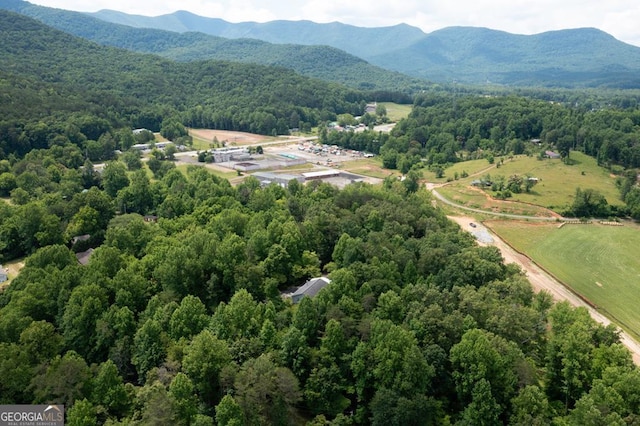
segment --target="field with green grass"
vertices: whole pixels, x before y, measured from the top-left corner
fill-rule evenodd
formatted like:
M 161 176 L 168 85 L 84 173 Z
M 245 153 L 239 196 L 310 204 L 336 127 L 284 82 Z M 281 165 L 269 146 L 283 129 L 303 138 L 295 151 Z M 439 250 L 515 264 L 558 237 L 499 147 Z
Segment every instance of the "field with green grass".
M 622 205 L 614 179 L 607 170 L 598 166 L 595 159 L 579 152 L 571 152 L 572 163 L 568 165 L 557 159 L 549 159 L 539 160 L 535 157 L 517 156 L 512 159 L 505 158 L 501 165 L 486 171 L 479 176 L 472 176 L 471 167 L 467 171 L 470 177 L 452 182 L 449 186 L 449 190 L 463 192 L 461 188 L 469 186 L 472 181 L 488 173 L 493 181 L 498 176 L 504 176 L 505 180 L 514 174 L 538 178 L 539 182 L 533 187 L 530 193 L 513 194 L 509 200 L 538 205 L 548 208 L 560 213 L 572 204 L 575 194 L 576 188 L 587 189 L 593 189 L 601 193 L 611 205 Z M 486 165 L 486 160 L 477 160 L 455 164 L 455 171 L 460 170 L 465 164 L 478 165 L 478 161 L 484 161 Z M 453 175 L 454 169 L 447 168 L 445 172 L 445 177 Z M 489 190 L 485 193 L 494 196 L 493 192 Z
M 597 224 L 566 224 L 559 229 L 559 224 L 538 224 L 510 221 L 489 221 L 484 223 L 519 251 L 524 253 L 594 305 L 613 320 L 636 336 L 640 336 L 640 311 L 638 307 L 640 300 L 640 261 L 637 250 L 640 245 L 640 228 L 634 225 L 616 226 L 608 226 Z
M 390 175 L 400 176 L 400 172 L 396 170 L 391 170 L 383 168 L 379 157 L 374 157 L 342 162 L 339 169 L 349 172 L 365 176 L 383 179 Z
M 412 110 L 413 105 L 392 103 L 393 102 L 380 102 L 379 105 L 383 105 L 387 111 L 387 115 L 392 122 L 396 122 L 403 118 L 406 118 Z
M 428 170 L 427 168 L 423 169 L 423 177 L 429 181 L 429 182 L 444 183 L 448 181 L 454 180 L 456 175 L 457 174 L 459 180 L 465 172 L 472 179 L 476 179 L 473 176 L 484 171 L 490 172 L 494 166 L 488 163 L 487 159 L 479 159 L 477 160 L 471 160 L 452 164 L 444 169 L 444 174 L 441 178 L 437 178 L 435 172 Z M 465 182 L 470 181 L 468 178 Z

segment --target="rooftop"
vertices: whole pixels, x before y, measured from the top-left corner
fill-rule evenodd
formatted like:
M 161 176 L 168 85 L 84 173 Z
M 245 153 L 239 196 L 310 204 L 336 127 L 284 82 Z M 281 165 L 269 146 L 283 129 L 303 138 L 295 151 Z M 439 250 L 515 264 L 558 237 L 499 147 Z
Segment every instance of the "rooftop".
M 316 295 L 321 289 L 332 281 L 325 277 L 316 277 L 318 278 L 313 278 L 308 281 L 302 286 L 297 289 L 291 296 L 295 300 L 297 296 L 307 296 L 312 297 Z

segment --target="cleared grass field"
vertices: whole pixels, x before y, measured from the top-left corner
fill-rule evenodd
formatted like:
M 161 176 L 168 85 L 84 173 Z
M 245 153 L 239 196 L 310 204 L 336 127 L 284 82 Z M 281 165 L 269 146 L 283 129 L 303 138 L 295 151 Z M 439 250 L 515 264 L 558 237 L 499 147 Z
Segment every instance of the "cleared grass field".
M 454 179 L 457 172 L 459 180 L 461 178 L 462 174 L 465 173 L 472 178 L 463 180 L 468 183 L 475 178 L 473 176 L 484 171 L 491 172 L 491 169 L 496 167 L 488 163 L 487 159 L 479 159 L 477 160 L 472 160 L 453 164 L 445 169 L 443 177 L 437 179 L 434 172 L 427 169 L 423 169 L 424 178 L 430 182 L 443 183 Z
M 539 160 L 534 157 L 518 156 L 510 160 L 505 158 L 503 163 L 500 167 L 487 170 L 492 179 L 501 175 L 506 179 L 510 176 L 516 174 L 523 176 L 537 177 L 539 181 L 529 193 L 512 194 L 510 201 L 516 201 L 543 206 L 560 213 L 572 204 L 574 199 L 576 188 L 587 189 L 593 189 L 604 195 L 610 205 L 622 205 L 614 179 L 607 170 L 598 166 L 595 159 L 579 152 L 571 152 L 572 165 L 566 165 L 558 159 L 552 159 Z M 461 188 L 467 186 L 477 177 L 470 176 L 466 179 L 461 179 L 450 184 L 450 191 L 456 189 L 462 192 Z M 462 167 L 467 163 L 458 163 L 455 167 Z M 449 176 L 449 168 L 444 172 Z M 488 194 L 493 195 L 493 191 L 487 191 Z M 487 174 L 482 172 L 481 176 Z
M 559 216 L 547 208 L 541 206 L 508 200 L 503 201 L 489 197 L 485 192 L 476 188 L 470 186 L 454 185 L 448 185 L 437 189 L 439 193 L 449 200 L 466 207 L 474 208 L 499 213 L 513 214 L 530 216 L 545 217 Z
M 342 162 L 340 169 L 346 171 L 353 173 L 371 177 L 383 179 L 390 175 L 400 176 L 400 172 L 396 170 L 383 169 L 380 158 L 368 158 Z
M 380 102 L 379 105 L 383 105 L 387 111 L 387 115 L 391 121 L 396 122 L 403 118 L 406 118 L 412 110 L 413 105 L 400 104 L 389 102 Z
M 598 308 L 621 326 L 636 336 L 640 336 L 640 310 L 637 305 L 640 301 L 640 260 L 637 249 L 640 245 L 640 228 L 633 226 L 607 226 L 598 224 L 572 225 L 567 224 L 559 228 L 557 224 L 538 224 L 510 221 L 488 221 L 484 223 L 519 251 L 524 253 Z

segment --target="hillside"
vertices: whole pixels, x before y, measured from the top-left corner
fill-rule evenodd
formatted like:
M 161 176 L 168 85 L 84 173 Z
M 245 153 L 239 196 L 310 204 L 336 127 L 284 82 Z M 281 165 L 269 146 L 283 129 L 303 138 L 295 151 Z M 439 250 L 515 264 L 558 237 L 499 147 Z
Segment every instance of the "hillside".
M 449 27 L 428 34 L 407 25 L 378 28 L 361 28 L 337 23 L 321 24 L 305 21 L 276 21 L 265 23 L 246 22 L 234 24 L 219 19 L 205 18 L 184 11 L 157 17 L 134 16 L 112 11 L 101 11 L 92 15 L 105 20 L 134 26 L 169 29 L 176 31 L 202 31 L 212 35 L 233 38 L 254 38 L 275 43 L 324 44 L 342 49 L 380 67 L 436 82 L 485 83 L 525 86 L 638 88 L 640 84 L 637 74 L 640 69 L 640 48 L 626 44 L 599 30 L 591 28 L 571 29 L 531 35 L 517 35 L 485 28 Z
M 358 27 L 337 22 L 321 24 L 310 21 L 291 21 L 279 20 L 263 23 L 251 22 L 231 23 L 221 19 L 202 17 L 186 11 L 178 11 L 171 14 L 154 17 L 131 15 L 111 10 L 103 10 L 90 15 L 106 21 L 136 27 L 162 29 L 179 32 L 197 31 L 216 36 L 234 39 L 241 38 L 252 38 L 279 44 L 327 45 L 335 47 L 357 56 L 364 57 L 392 52 L 400 48 L 407 47 L 423 38 L 424 34 L 420 29 L 404 24 L 387 27 L 371 28 Z
M 218 61 L 179 63 L 153 55 L 130 52 L 126 50 L 102 46 L 54 29 L 30 18 L 7 11 L 0 11 L 0 85 L 3 89 L 0 106 L 0 158 L 9 153 L 23 155 L 34 147 L 45 147 L 57 134 L 69 132 L 61 122 L 75 114 L 78 127 L 83 128 L 84 123 L 97 121 L 101 131 L 88 131 L 87 138 L 94 140 L 111 127 L 144 127 L 158 131 L 164 121 L 173 119 L 193 126 L 245 131 L 266 134 L 287 134 L 289 127 L 316 126 L 320 119 L 330 120 L 342 113 L 360 114 L 366 103 L 366 95 L 340 86 L 301 76 L 286 68 Z
M 547 32 L 530 36 L 516 35 L 484 28 L 460 27 L 450 27 L 430 34 L 420 41 L 405 49 L 371 58 L 372 63 L 389 63 L 391 68 L 417 76 L 428 76 L 434 80 L 449 81 L 456 79 L 460 82 L 473 83 L 491 82 L 514 85 L 579 86 L 640 87 L 640 79 L 636 76 L 640 66 L 640 48 L 623 43 L 608 34 L 593 28 L 585 28 Z
M 71 34 L 91 40 L 103 45 L 118 47 L 138 52 L 155 54 L 171 59 L 183 61 L 214 59 L 286 67 L 306 76 L 347 85 L 355 88 L 369 90 L 401 90 L 406 92 L 418 90 L 427 86 L 427 82 L 372 65 L 360 58 L 328 45 L 317 46 L 289 44 L 274 44 L 254 38 L 241 38 L 231 39 L 199 32 L 202 26 L 194 24 L 190 32 L 176 32 L 157 29 L 141 28 L 107 22 L 81 13 L 39 6 L 18 0 L 12 0 L 0 6 L 34 18 L 46 24 Z M 176 27 L 168 24 L 167 29 Z

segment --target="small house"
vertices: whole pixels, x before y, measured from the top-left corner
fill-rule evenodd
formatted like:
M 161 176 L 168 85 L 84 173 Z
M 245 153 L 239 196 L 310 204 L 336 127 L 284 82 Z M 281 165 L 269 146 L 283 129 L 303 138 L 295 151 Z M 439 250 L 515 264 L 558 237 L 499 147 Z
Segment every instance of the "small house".
M 2 265 L 0 265 L 0 283 L 2 283 L 8 281 L 8 274 L 7 270 L 2 267 Z
M 318 278 L 313 278 L 308 281 L 302 286 L 297 289 L 291 296 L 293 304 L 299 303 L 302 298 L 307 297 L 313 297 L 323 288 L 332 281 L 325 277 L 316 277 Z

